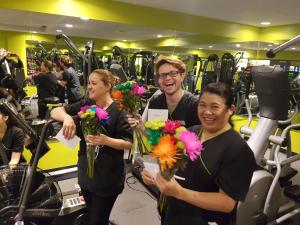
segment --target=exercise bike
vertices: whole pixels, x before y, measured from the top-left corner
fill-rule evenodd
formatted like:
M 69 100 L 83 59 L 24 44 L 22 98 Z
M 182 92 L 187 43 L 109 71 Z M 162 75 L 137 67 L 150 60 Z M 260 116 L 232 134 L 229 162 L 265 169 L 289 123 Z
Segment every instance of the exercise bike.
M 67 199 L 63 204 L 63 197 L 58 183 L 50 176 L 46 173 L 38 169 L 37 166 L 39 159 L 50 150 L 48 146 L 44 140 L 48 129 L 54 121 L 52 120 L 47 121 L 43 128 L 40 136 L 20 117 L 10 103 L 5 99 L 0 99 L 0 108 L 8 113 L 14 122 L 25 131 L 26 134 L 32 139 L 32 143 L 27 148 L 31 150 L 32 156 L 28 165 L 4 166 L 0 168 L 0 225 L 43 224 L 43 225 L 52 224 L 58 224 L 53 222 L 54 218 L 58 223 L 62 224 L 64 219 L 69 215 L 73 214 L 74 219 L 74 224 L 80 224 L 85 208 L 85 203 L 78 197 Z M 64 224 L 70 224 L 69 222 L 65 222 Z

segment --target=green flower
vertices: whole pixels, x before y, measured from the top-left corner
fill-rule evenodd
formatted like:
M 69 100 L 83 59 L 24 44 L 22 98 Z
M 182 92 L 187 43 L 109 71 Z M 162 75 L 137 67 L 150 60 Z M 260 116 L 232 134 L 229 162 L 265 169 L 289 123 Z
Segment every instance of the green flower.
M 161 131 L 159 130 L 153 130 L 149 129 L 148 131 L 147 129 L 148 140 L 151 145 L 155 145 L 159 142 L 161 135 Z

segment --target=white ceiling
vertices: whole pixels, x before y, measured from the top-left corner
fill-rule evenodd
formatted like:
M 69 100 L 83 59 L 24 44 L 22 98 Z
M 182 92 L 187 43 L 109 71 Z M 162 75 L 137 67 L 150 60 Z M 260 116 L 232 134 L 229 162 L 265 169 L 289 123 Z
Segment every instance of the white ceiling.
M 31 31 L 35 31 L 48 34 L 58 34 L 57 29 L 62 30 L 64 34 L 72 36 L 103 39 L 120 41 L 124 40 L 133 41 L 143 40 L 156 38 L 156 35 L 160 34 L 164 36 L 183 36 L 192 34 L 192 33 L 163 29 L 151 28 L 111 22 L 91 20 L 85 21 L 77 17 L 73 17 L 49 14 L 28 12 L 28 11 L 11 10 L 7 9 L 0 9 L 0 30 L 9 30 L 30 32 Z M 74 28 L 66 28 L 64 24 L 72 24 Z
M 229 0 L 116 0 L 122 2 L 139 5 L 179 12 L 195 15 L 227 21 L 257 26 L 261 26 L 259 22 L 268 21 L 272 23 L 272 25 L 282 25 L 300 23 L 300 0 Z
M 145 27 L 111 22 L 91 20 L 85 21 L 77 17 L 73 17 L 32 12 L 16 10 L 4 9 L 0 9 L 0 30 L 4 30 L 23 31 L 27 32 L 34 31 L 53 35 L 58 34 L 57 29 L 61 29 L 65 35 L 82 37 L 103 39 L 121 41 L 125 40 L 134 41 L 152 39 L 156 38 L 158 33 L 166 37 L 194 35 L 192 33 L 163 29 Z M 300 23 L 300 0 L 285 0 L 283 5 L 283 0 L 117 0 L 125 3 L 142 5 L 150 7 L 164 9 L 212 18 L 252 25 L 259 26 L 261 21 L 270 21 L 272 25 L 276 25 Z M 264 50 L 275 47 L 273 42 L 273 46 L 267 46 L 272 43 L 254 42 L 243 42 L 239 48 L 235 47 L 236 42 L 231 44 L 221 43 L 214 43 L 213 49 L 224 50 L 239 50 L 256 49 Z M 208 45 L 191 45 L 186 47 L 197 50 L 199 48 L 208 49 Z M 66 23 L 73 24 L 74 28 L 65 28 Z M 300 50 L 299 46 L 296 50 Z

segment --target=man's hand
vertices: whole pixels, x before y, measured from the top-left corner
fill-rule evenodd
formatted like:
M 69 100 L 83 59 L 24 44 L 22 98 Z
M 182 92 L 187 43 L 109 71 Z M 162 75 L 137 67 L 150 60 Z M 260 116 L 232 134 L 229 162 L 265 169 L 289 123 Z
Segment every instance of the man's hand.
M 141 123 L 142 123 L 142 120 L 141 115 L 137 114 L 137 117 L 134 117 L 132 114 L 128 113 L 127 116 L 128 121 L 129 125 L 133 128 L 137 126 Z

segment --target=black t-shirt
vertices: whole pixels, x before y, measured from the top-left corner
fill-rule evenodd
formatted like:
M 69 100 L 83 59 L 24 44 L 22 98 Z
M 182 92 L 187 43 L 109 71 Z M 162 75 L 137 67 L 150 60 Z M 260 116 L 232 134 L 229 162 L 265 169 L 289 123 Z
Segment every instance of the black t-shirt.
M 4 137 L 3 135 L 2 143 L 7 155 L 8 161 L 10 161 L 12 153 L 13 152 L 21 152 L 23 151 L 24 141 L 24 132 L 19 128 L 15 126 L 11 126 L 13 127 L 8 127 L 6 131 Z M 0 165 L 4 164 L 3 163 L 0 157 Z
M 80 100 L 82 96 L 81 94 L 80 87 L 80 83 L 78 75 L 77 75 L 75 70 L 71 67 L 70 67 L 64 71 L 63 76 L 63 81 L 65 81 L 67 82 L 66 87 L 66 89 L 68 101 L 69 104 L 75 103 L 75 102 Z
M 200 123 L 197 112 L 198 101 L 197 97 L 190 93 L 186 91 L 185 92 L 181 99 L 174 110 L 171 114 L 169 112 L 168 117 L 169 119 L 176 120 L 184 121 L 184 126 L 189 127 L 195 125 L 199 125 Z M 149 109 L 168 109 L 166 98 L 165 94 L 163 92 L 162 94 L 155 96 L 150 100 L 149 105 Z
M 57 84 L 57 80 L 56 75 L 50 72 L 48 73 L 40 73 L 39 75 L 35 76 L 33 76 L 33 80 L 37 87 L 37 89 L 38 99 L 42 100 L 46 98 L 53 97 L 56 95 Z
M 125 175 L 123 157 L 123 151 L 106 146 L 103 146 L 100 150 L 94 165 L 94 174 L 93 178 L 89 178 L 87 175 L 86 143 L 83 137 L 79 119 L 74 119 L 77 127 L 77 135 L 81 138 L 80 145 L 80 149 L 78 155 L 78 175 L 79 185 L 84 189 L 94 193 L 100 196 L 105 196 L 114 195 L 122 192 L 124 185 Z M 107 135 L 114 138 L 132 141 L 133 137 L 133 131 L 128 122 L 125 111 L 118 111 L 115 101 L 106 110 L 109 114 L 109 118 L 108 122 L 104 127 L 107 132 Z M 93 101 L 84 99 L 74 104 L 64 106 L 67 113 L 73 116 L 77 114 L 82 106 L 95 104 Z
M 185 188 L 201 192 L 219 192 L 220 188 L 228 195 L 237 201 L 243 201 L 248 191 L 253 172 L 256 167 L 255 159 L 252 151 L 245 141 L 232 129 L 231 129 L 213 138 L 208 140 L 203 143 L 204 149 L 201 153 L 201 160 L 188 163 L 184 171 L 179 171 L 175 174 L 186 179 L 184 180 L 176 180 Z M 234 224 L 235 218 L 235 211 L 228 213 L 217 212 L 205 210 L 169 196 L 166 211 L 166 224 L 171 225 L 187 224 L 191 225 L 208 224 L 208 221 L 224 225 L 227 224 Z M 200 126 L 194 126 L 189 129 L 199 135 Z

